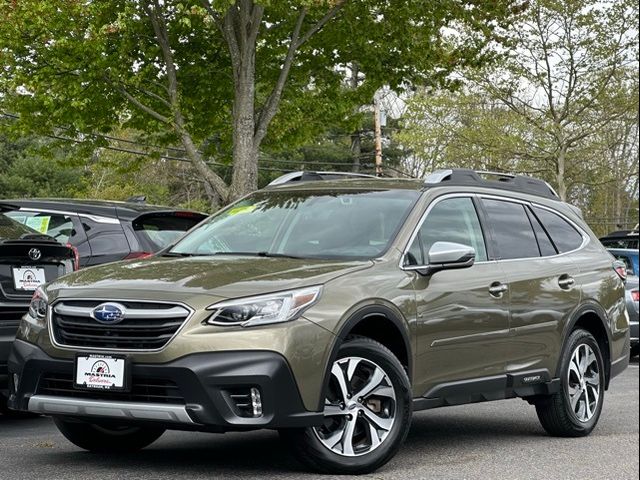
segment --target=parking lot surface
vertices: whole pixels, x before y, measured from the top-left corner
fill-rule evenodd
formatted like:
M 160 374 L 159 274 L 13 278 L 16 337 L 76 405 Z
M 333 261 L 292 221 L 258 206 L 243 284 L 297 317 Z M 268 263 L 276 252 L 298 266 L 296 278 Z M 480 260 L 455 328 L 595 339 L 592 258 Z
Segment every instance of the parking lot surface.
M 547 436 L 539 424 L 533 408 L 521 399 L 438 409 L 417 413 L 403 449 L 390 463 L 375 473 L 361 478 L 384 479 L 551 479 L 637 479 L 639 475 L 639 398 L 638 362 L 636 358 L 629 368 L 613 382 L 605 397 L 604 410 L 598 426 L 589 438 L 561 439 Z M 291 457 L 275 432 L 263 431 L 220 435 L 199 433 L 168 432 L 149 448 L 131 455 L 103 455 L 84 452 L 67 442 L 57 431 L 49 417 L 16 420 L 0 417 L 0 479 L 171 479 L 175 478 L 198 479 L 238 478 L 249 479 L 291 479 L 330 478 L 326 476 L 307 474 Z

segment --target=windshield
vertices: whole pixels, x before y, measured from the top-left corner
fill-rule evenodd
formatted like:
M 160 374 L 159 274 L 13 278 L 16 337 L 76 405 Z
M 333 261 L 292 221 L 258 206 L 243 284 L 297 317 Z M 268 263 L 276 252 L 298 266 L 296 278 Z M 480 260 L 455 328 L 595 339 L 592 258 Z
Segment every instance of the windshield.
M 276 192 L 259 192 L 233 205 L 194 230 L 173 247 L 167 254 L 186 255 L 246 254 L 269 256 L 287 256 L 307 258 L 347 259 L 373 258 L 383 253 L 420 195 L 417 191 L 394 190 L 390 191 L 358 191 L 338 192 L 334 191 Z

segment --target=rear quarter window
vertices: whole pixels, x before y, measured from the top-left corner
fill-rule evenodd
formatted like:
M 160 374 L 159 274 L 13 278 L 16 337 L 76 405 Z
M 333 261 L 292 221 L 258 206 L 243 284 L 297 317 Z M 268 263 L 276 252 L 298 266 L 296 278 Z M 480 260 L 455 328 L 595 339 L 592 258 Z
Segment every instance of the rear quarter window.
M 145 215 L 133 221 L 132 226 L 137 235 L 143 240 L 143 244 L 151 244 L 153 251 L 158 251 L 178 240 L 183 234 L 201 221 L 203 217 L 199 215 L 187 216 L 181 216 L 169 214 L 164 214 L 160 215 Z
M 548 210 L 537 207 L 533 207 L 533 211 L 549 235 L 559 253 L 562 253 L 574 250 L 580 247 L 583 242 L 583 238 L 580 232 L 567 221 L 560 216 Z

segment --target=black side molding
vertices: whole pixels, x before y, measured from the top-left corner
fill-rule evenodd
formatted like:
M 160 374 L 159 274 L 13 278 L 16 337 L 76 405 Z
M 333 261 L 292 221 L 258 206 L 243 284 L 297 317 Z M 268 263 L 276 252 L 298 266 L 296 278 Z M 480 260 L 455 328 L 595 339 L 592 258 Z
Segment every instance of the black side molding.
M 524 398 L 542 395 L 548 395 L 558 392 L 560 388 L 560 379 L 552 379 L 548 370 L 543 369 L 459 381 L 440 384 L 432 388 L 421 397 L 413 399 L 413 410 L 417 411 L 445 406 L 459 405 L 512 398 Z

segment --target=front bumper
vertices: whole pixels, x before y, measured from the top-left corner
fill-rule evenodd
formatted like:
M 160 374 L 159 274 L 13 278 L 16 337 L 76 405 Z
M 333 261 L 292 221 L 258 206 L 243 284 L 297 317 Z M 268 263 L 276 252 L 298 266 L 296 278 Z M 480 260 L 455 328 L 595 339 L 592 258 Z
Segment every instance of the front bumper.
M 127 392 L 112 392 L 76 390 L 73 385 L 74 360 L 52 358 L 35 345 L 16 339 L 9 358 L 8 368 L 10 376 L 16 372 L 19 376 L 18 390 L 9 378 L 9 407 L 13 409 L 88 420 L 96 422 L 154 423 L 169 429 L 213 431 L 218 432 L 264 428 L 291 428 L 321 425 L 323 417 L 321 412 L 310 412 L 305 409 L 292 373 L 284 357 L 277 353 L 268 351 L 236 351 L 199 353 L 185 356 L 171 362 L 160 364 L 131 363 L 131 389 Z M 262 416 L 248 416 L 236 400 L 252 388 L 258 388 L 262 404 Z

